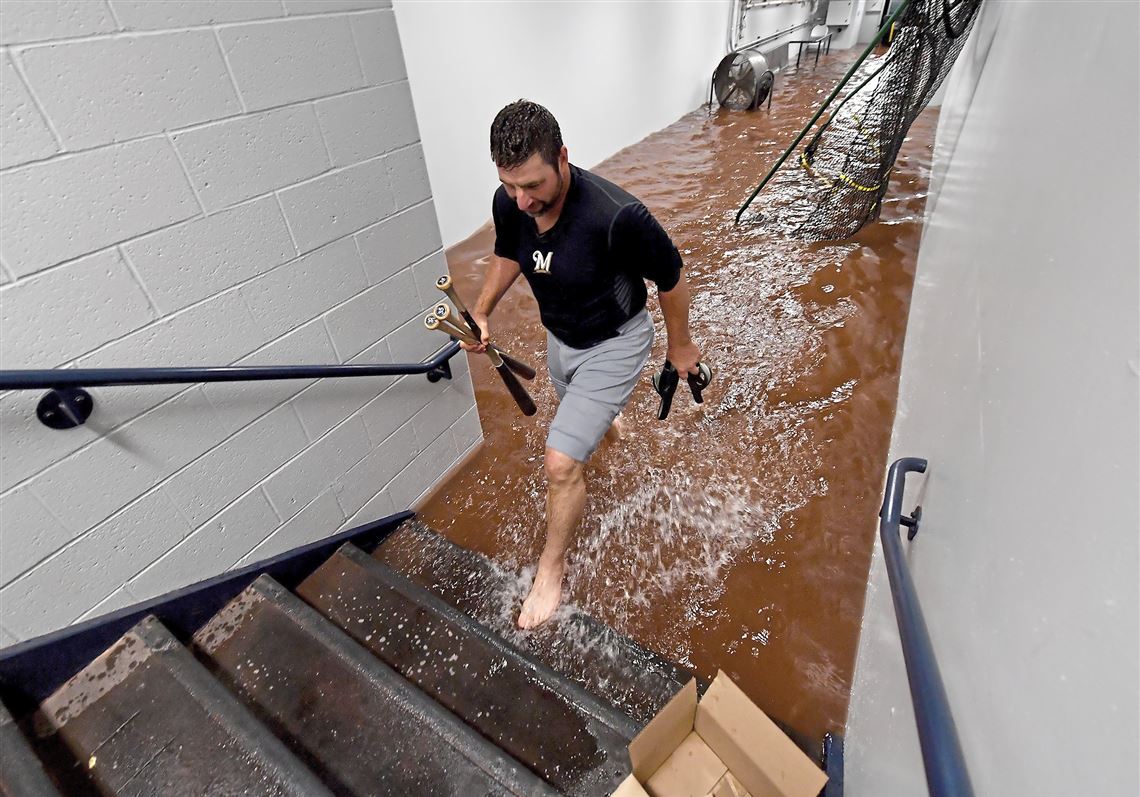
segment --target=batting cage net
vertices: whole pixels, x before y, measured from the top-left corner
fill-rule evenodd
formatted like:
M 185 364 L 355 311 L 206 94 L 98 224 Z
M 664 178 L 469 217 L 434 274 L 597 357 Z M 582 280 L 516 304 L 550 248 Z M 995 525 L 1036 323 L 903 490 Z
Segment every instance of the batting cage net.
M 960 53 L 982 0 L 911 0 L 900 6 L 851 70 L 737 214 L 737 223 L 753 199 L 768 186 L 760 212 L 763 222 L 790 236 L 811 240 L 843 240 L 853 235 L 866 223 L 877 218 L 894 163 L 912 123 L 934 95 Z M 879 40 L 890 42 L 887 53 L 868 59 Z M 846 86 L 851 87 L 840 101 L 831 106 Z M 827 110 L 827 116 L 812 130 Z

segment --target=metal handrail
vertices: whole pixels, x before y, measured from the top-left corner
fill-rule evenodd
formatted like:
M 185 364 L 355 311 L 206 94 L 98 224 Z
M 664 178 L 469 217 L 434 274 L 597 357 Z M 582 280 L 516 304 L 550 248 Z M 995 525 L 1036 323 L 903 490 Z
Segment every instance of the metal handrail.
M 420 363 L 405 363 L 358 365 L 247 366 L 148 368 L 9 370 L 0 371 L 0 390 L 42 389 L 182 383 L 278 380 L 306 378 L 385 376 L 428 373 L 440 367 L 460 350 L 459 343 L 451 341 L 431 359 Z
M 55 429 L 68 429 L 84 424 L 94 408 L 94 398 L 83 388 L 113 386 L 194 383 L 408 375 L 425 374 L 432 383 L 451 376 L 449 360 L 461 350 L 459 343 L 452 340 L 428 360 L 416 363 L 340 365 L 259 366 L 191 367 L 10 370 L 0 371 L 0 390 L 49 389 L 37 405 L 37 415 L 43 424 Z
M 955 725 L 917 595 L 902 549 L 900 525 L 908 526 L 908 540 L 916 536 L 921 516 L 921 506 L 909 516 L 902 516 L 902 505 L 906 474 L 910 472 L 925 473 L 927 460 L 919 458 L 901 458 L 890 466 L 880 516 L 880 533 L 911 695 L 929 793 L 934 797 L 972 797 L 973 791 Z

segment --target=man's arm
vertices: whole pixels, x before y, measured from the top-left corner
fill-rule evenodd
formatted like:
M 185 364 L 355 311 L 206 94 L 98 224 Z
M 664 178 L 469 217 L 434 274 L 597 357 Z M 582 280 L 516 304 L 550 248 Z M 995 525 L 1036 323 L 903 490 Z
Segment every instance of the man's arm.
M 621 208 L 612 226 L 610 243 L 620 262 L 638 263 L 640 276 L 654 282 L 658 287 L 658 296 L 665 320 L 667 332 L 667 358 L 680 374 L 696 373 L 701 352 L 691 339 L 689 325 L 690 289 L 686 280 L 680 255 L 667 233 L 642 203 L 633 202 Z M 669 286 L 669 290 L 662 290 L 662 286 Z
M 486 345 L 490 339 L 488 317 L 502 297 L 520 275 L 521 269 L 516 261 L 498 256 L 492 254 L 492 264 L 488 270 L 481 293 L 472 309 L 472 316 L 482 331 L 481 345 L 477 346 L 461 343 L 462 347 L 467 351 L 482 352 L 486 350 Z
M 669 291 L 658 291 L 658 297 L 663 312 L 667 333 L 667 358 L 680 374 L 697 373 L 701 352 L 691 338 L 689 328 L 690 289 L 683 271 L 676 285 Z

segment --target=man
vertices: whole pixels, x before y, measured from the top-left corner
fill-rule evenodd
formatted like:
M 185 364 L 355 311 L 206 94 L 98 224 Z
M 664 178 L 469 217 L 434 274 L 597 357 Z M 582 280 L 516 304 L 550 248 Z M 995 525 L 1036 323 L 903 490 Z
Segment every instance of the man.
M 584 466 L 605 435 L 620 438 L 619 414 L 626 404 L 649 357 L 655 330 L 646 308 L 646 278 L 656 283 L 668 334 L 668 357 L 680 374 L 696 373 L 700 352 L 689 336 L 688 319 L 690 296 L 678 251 L 656 220 L 636 198 L 600 177 L 570 164 L 557 121 L 546 108 L 522 99 L 503 108 L 493 122 L 490 135 L 491 151 L 501 183 L 492 200 L 496 237 L 493 261 L 471 315 L 483 331 L 482 344 L 463 346 L 469 351 L 484 352 L 489 336 L 488 316 L 521 272 L 525 275 L 538 303 L 542 321 L 548 332 L 548 369 L 560 401 L 547 438 L 544 464 L 548 482 L 545 544 L 530 593 L 525 600 L 517 623 L 524 630 L 546 622 L 560 604 L 566 554 L 585 505 Z

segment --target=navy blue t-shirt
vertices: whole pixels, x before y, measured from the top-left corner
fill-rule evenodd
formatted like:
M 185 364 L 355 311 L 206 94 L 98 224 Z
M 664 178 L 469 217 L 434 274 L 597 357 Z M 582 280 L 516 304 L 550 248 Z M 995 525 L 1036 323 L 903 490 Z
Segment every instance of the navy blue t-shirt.
M 495 255 L 518 262 L 537 300 L 543 325 L 564 343 L 574 348 L 587 348 L 615 336 L 619 327 L 647 306 L 646 278 L 656 283 L 660 292 L 672 290 L 680 280 L 681 257 L 668 235 L 641 202 L 621 188 L 585 170 L 571 165 L 570 187 L 558 222 L 544 234 L 538 234 L 535 220 L 523 212 L 500 185 L 493 198 L 493 216 L 496 234 Z

